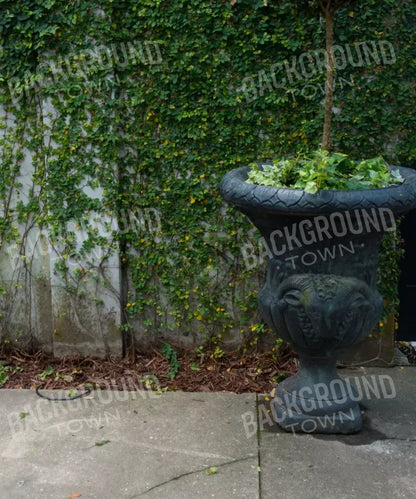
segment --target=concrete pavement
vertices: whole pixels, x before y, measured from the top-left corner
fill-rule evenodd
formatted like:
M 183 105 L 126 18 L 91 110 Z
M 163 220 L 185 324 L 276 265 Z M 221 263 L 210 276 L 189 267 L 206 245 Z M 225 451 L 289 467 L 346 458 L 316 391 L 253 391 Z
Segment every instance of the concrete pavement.
M 416 497 L 416 367 L 401 368 L 373 368 L 342 371 L 361 390 L 364 413 L 364 428 L 359 434 L 346 436 L 286 433 L 271 422 L 265 397 L 252 394 L 167 392 L 158 394 L 149 391 L 131 392 L 95 391 L 89 397 L 67 402 L 52 402 L 41 399 L 31 390 L 0 390 L 0 499 L 43 498 L 63 499 L 71 497 L 110 499 L 157 498 L 212 498 L 285 498 L 359 499 Z M 55 396 L 64 392 L 42 392 Z

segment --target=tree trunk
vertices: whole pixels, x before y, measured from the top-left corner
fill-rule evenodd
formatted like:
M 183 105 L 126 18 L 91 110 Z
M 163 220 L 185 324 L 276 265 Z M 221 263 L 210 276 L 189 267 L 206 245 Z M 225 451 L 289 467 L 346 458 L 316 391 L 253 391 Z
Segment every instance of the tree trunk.
M 324 124 L 322 142 L 322 149 L 329 151 L 330 147 L 331 125 L 332 118 L 334 73 L 333 35 L 334 29 L 335 8 L 331 7 L 331 2 L 329 2 L 325 10 L 326 28 L 326 41 L 327 63 L 325 98 L 325 109 Z

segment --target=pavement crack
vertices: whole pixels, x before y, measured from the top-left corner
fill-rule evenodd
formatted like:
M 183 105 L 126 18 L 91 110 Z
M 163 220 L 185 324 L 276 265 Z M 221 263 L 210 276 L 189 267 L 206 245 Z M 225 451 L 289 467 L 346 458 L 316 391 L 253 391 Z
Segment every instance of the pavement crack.
M 218 468 L 244 461 L 251 459 L 256 456 L 250 455 L 245 457 L 232 460 L 221 463 L 217 465 L 206 466 L 200 469 L 184 473 L 183 473 L 163 482 L 154 486 L 147 490 L 137 495 L 132 496 L 130 499 L 136 499 L 143 496 L 156 489 L 166 485 L 172 482 L 193 474 L 203 472 L 209 470 L 213 466 L 217 466 Z
M 257 456 L 258 464 L 257 468 L 258 472 L 258 495 L 259 499 L 261 499 L 262 494 L 261 487 L 261 437 L 260 424 L 259 407 L 259 403 L 260 403 L 258 394 L 256 394 L 256 407 L 257 429 Z

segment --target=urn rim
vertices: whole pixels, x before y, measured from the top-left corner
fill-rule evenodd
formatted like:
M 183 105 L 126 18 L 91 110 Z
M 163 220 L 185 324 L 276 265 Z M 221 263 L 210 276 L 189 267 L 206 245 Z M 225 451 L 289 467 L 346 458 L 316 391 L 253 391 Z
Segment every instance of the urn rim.
M 311 215 L 319 213 L 330 213 L 336 211 L 350 211 L 356 209 L 387 208 L 396 214 L 401 214 L 416 208 L 416 171 L 406 167 L 390 166 L 390 169 L 398 169 L 404 180 L 403 184 L 398 184 L 383 188 L 344 190 L 321 190 L 314 194 L 307 193 L 301 189 L 273 187 L 247 183 L 246 181 L 250 167 L 244 166 L 232 170 L 224 175 L 220 185 L 220 194 L 227 202 L 238 207 L 243 211 L 262 210 L 273 213 L 300 215 Z

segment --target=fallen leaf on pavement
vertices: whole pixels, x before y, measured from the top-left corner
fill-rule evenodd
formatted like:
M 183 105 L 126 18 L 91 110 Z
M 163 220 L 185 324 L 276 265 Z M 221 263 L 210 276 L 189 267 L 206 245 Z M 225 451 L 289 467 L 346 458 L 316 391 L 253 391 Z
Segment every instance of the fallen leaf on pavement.
M 97 446 L 101 446 L 106 444 L 110 442 L 110 440 L 101 440 L 103 441 L 96 442 L 95 445 Z

